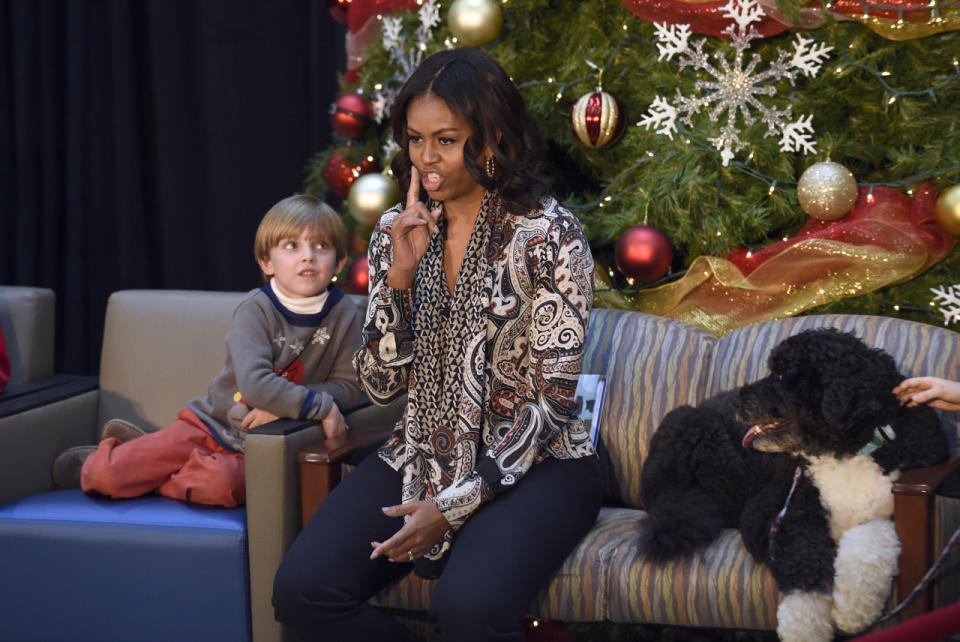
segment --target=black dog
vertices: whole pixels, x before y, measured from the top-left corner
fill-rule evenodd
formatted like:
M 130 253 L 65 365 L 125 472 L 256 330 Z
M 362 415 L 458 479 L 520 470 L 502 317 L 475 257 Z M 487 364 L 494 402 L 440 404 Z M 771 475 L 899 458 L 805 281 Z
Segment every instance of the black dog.
M 695 407 L 684 406 L 669 412 L 654 435 L 643 467 L 641 497 L 649 514 L 640 537 L 646 556 L 661 561 L 693 552 L 714 540 L 723 528 L 739 528 L 748 551 L 759 562 L 767 564 L 785 597 L 777 611 L 780 639 L 830 640 L 835 626 L 849 633 L 864 629 L 880 615 L 896 568 L 899 544 L 890 519 L 894 505 L 890 489 L 901 469 L 935 464 L 948 456 L 948 445 L 936 413 L 928 407 L 903 407 L 891 391 L 903 378 L 889 354 L 867 346 L 851 335 L 832 329 L 808 330 L 785 340 L 771 352 L 768 363 L 771 375 L 739 390 L 723 393 Z

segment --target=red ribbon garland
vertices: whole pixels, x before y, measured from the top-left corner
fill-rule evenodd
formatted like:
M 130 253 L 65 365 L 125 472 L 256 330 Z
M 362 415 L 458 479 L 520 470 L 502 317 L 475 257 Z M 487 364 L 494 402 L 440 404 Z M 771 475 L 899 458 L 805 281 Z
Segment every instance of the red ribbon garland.
M 721 8 L 729 4 L 729 0 L 723 0 L 703 2 L 691 2 L 683 0 L 622 0 L 624 5 L 635 15 L 648 22 L 665 22 L 672 25 L 679 24 L 689 24 L 693 33 L 730 38 L 729 34 L 721 33 L 732 24 L 732 20 L 721 12 Z M 788 26 L 779 22 L 768 16 L 764 16 L 761 21 L 751 24 L 764 38 L 769 37 L 787 30 Z
M 744 275 L 748 275 L 766 260 L 801 241 L 809 239 L 825 239 L 857 245 L 872 245 L 884 247 L 889 240 L 876 235 L 876 226 L 865 224 L 880 219 L 889 226 L 884 229 L 913 233 L 919 238 L 930 254 L 938 259 L 946 253 L 954 239 L 937 221 L 935 212 L 937 189 L 933 180 L 923 183 L 912 198 L 893 188 L 883 187 L 860 187 L 857 201 L 845 217 L 832 221 L 822 221 L 811 217 L 794 237 L 774 243 L 754 252 L 742 247 L 732 252 L 727 259 L 736 265 Z

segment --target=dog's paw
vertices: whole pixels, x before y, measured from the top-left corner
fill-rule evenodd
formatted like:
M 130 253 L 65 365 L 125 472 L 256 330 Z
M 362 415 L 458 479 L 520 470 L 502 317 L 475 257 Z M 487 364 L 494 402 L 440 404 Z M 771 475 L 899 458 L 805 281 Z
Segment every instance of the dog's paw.
M 777 633 L 781 642 L 828 642 L 833 639 L 834 629 L 831 617 L 832 597 L 826 594 L 800 591 L 795 591 L 787 594 L 777 607 Z
M 835 562 L 835 574 L 833 595 L 834 601 L 832 617 L 838 628 L 847 633 L 856 633 L 870 626 L 881 614 L 897 570 L 897 562 L 901 547 L 892 520 L 878 519 L 850 529 L 843 534 L 839 542 Z

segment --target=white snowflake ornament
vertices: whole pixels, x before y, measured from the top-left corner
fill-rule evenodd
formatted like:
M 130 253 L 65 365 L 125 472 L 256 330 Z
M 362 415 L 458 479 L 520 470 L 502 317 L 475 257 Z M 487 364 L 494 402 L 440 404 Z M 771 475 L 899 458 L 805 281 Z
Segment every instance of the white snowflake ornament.
M 735 52 L 732 62 L 718 53 L 713 55 L 716 65 L 703 50 L 706 39 L 689 42 L 689 25 L 672 26 L 657 24 L 659 59 L 678 57 L 680 69 L 691 67 L 714 80 L 698 79 L 694 85 L 698 95 L 687 97 L 677 90 L 674 105 L 657 95 L 644 119 L 636 124 L 673 138 L 678 117 L 687 125 L 693 125 L 693 117 L 708 108 L 711 121 L 721 123 L 720 134 L 708 140 L 721 153 L 722 163 L 725 167 L 748 143 L 741 138 L 740 121 L 749 126 L 756 121 L 755 111 L 767 126 L 765 137 L 780 134 L 780 151 L 810 153 L 816 150 L 810 116 L 800 117 L 793 123 L 791 108 L 779 109 L 759 101 L 757 96 L 775 96 L 778 90 L 769 83 L 786 79 L 793 85 L 797 72 L 811 78 L 818 73 L 832 48 L 799 35 L 793 45 L 793 54 L 782 51 L 766 70 L 757 72 L 762 59 L 755 53 L 745 62 L 746 51 L 751 41 L 762 37 L 752 23 L 760 21 L 765 14 L 758 0 L 730 0 L 720 11 L 734 22 L 722 32 L 729 35 Z
M 960 285 L 953 285 L 949 286 L 934 288 L 929 289 L 935 294 L 932 304 L 937 304 L 939 311 L 944 317 L 944 323 L 954 323 L 960 320 Z
M 671 25 L 654 23 L 660 43 L 658 45 L 659 55 L 657 60 L 671 60 L 674 55 L 681 53 L 687 50 L 689 38 L 691 34 L 690 29 L 690 25 Z
M 398 15 L 384 16 L 381 20 L 381 38 L 390 60 L 399 69 L 392 77 L 377 85 L 371 102 L 374 109 L 373 117 L 379 125 L 388 116 L 401 86 L 419 65 L 433 37 L 434 28 L 440 23 L 438 0 L 424 0 L 418 11 L 420 23 L 415 32 L 413 45 L 409 47 L 402 28 L 402 17 Z
M 666 135 L 672 140 L 673 134 L 677 131 L 676 126 L 676 120 L 678 115 L 678 111 L 664 99 L 657 94 L 646 117 L 641 120 L 638 124 L 647 128 L 654 127 L 658 127 L 658 133 Z

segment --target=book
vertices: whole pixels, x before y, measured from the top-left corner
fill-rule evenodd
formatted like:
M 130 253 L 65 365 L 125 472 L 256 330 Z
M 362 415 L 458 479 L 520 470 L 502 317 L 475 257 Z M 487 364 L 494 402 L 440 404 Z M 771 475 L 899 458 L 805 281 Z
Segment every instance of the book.
M 605 390 L 605 375 L 591 374 L 580 374 L 575 395 L 575 400 L 578 405 L 578 415 L 583 421 L 585 426 L 589 432 L 592 442 L 596 448 L 598 442 L 602 416 L 603 403 Z

